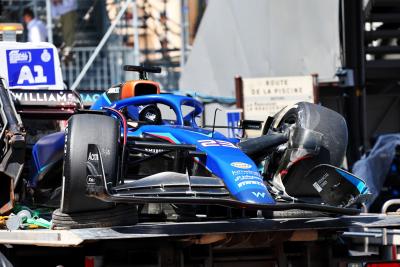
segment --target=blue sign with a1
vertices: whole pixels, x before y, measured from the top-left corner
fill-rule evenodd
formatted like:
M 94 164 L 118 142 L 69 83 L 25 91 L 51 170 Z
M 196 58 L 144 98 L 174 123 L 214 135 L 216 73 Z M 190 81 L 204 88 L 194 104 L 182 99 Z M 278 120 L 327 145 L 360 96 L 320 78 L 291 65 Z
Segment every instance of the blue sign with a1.
M 8 76 L 9 86 L 12 87 L 18 86 L 51 85 L 56 85 L 55 76 L 54 53 L 53 49 L 49 48 L 38 48 L 36 49 L 16 49 L 6 50 Z

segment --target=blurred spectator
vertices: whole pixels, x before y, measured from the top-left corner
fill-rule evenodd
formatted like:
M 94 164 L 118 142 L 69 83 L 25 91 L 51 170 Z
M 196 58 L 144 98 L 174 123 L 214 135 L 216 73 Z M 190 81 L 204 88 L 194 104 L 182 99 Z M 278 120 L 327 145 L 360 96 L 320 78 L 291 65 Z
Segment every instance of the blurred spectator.
M 76 11 L 78 6 L 76 0 L 52 0 L 52 16 L 55 18 L 59 18 L 61 25 L 62 34 L 64 43 L 63 48 L 63 60 L 71 56 L 71 50 L 75 40 L 75 32 L 77 17 L 77 13 Z
M 33 11 L 29 8 L 27 8 L 23 10 L 23 19 L 27 26 L 28 36 L 28 41 L 31 42 L 43 42 L 47 41 L 47 30 L 45 24 L 40 20 L 36 18 L 35 17 Z

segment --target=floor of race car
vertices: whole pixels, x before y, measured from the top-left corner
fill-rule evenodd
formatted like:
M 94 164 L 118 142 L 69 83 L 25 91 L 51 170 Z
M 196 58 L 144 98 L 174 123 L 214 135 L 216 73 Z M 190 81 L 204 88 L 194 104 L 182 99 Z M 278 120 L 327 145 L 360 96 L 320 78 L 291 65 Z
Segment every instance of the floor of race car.
M 181 238 L 193 236 L 202 236 L 206 235 L 252 233 L 287 231 L 316 231 L 331 230 L 343 232 L 348 231 L 362 230 L 366 228 L 373 229 L 393 228 L 400 226 L 400 215 L 368 214 L 353 216 L 327 217 L 305 218 L 275 219 L 241 219 L 216 221 L 188 222 L 140 223 L 132 226 L 63 230 L 18 230 L 12 231 L 4 230 L 0 230 L 0 244 L 16 244 L 61 247 L 71 247 L 85 244 L 83 243 L 105 240 L 130 239 L 159 238 L 170 237 Z M 400 243 L 400 231 L 396 230 L 391 230 L 392 240 Z

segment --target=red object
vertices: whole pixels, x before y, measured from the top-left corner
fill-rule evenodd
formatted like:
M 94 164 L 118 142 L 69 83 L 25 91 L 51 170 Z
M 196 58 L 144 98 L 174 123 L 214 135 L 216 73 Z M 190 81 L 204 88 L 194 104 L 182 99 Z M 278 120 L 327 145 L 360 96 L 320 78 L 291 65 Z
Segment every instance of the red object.
M 119 111 L 113 108 L 107 107 L 103 107 L 103 109 L 108 110 L 112 112 L 116 115 L 122 120 L 123 128 L 123 144 L 126 145 L 127 141 L 127 122 L 125 116 Z
M 380 263 L 368 263 L 364 266 L 367 267 L 400 267 L 400 262 L 384 262 Z
M 124 99 L 137 96 L 153 94 L 160 94 L 160 88 L 158 83 L 153 81 L 145 80 L 131 80 L 133 81 L 128 81 L 123 84 L 122 86 L 120 98 Z
M 86 256 L 85 259 L 85 265 L 83 266 L 88 267 L 94 267 L 95 265 L 95 261 L 94 257 L 90 256 Z

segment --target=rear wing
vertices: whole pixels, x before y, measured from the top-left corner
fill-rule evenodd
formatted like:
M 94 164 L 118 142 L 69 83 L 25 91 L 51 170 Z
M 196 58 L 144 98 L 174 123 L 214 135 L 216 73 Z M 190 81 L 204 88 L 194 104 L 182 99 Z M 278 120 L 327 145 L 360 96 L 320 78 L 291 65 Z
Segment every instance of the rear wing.
M 7 214 L 13 209 L 15 200 L 14 191 L 18 184 L 24 166 L 26 141 L 25 130 L 21 119 L 35 117 L 45 119 L 66 119 L 74 113 L 76 109 L 80 107 L 80 98 L 74 92 L 65 90 L 57 50 L 52 44 L 42 43 L 0 42 L 0 89 L 0 214 Z
M 2 90 L 6 89 L 15 105 L 14 107 L 18 114 L 23 118 L 43 118 L 44 114 L 46 119 L 66 119 L 74 113 L 76 109 L 81 107 L 79 95 L 69 90 L 65 90 L 62 75 L 58 53 L 54 45 L 46 42 L 37 43 L 5 42 L 0 42 L 0 60 L 5 63 L 0 65 L 0 78 L 3 78 Z
M 10 89 L 9 91 L 15 105 L 17 113 L 24 118 L 40 118 L 45 115 L 45 119 L 68 119 L 77 109 L 82 108 L 79 95 L 71 90 L 54 90 Z

